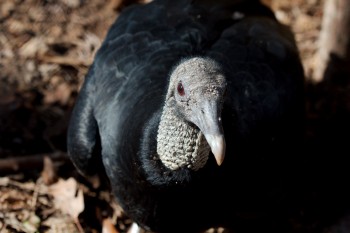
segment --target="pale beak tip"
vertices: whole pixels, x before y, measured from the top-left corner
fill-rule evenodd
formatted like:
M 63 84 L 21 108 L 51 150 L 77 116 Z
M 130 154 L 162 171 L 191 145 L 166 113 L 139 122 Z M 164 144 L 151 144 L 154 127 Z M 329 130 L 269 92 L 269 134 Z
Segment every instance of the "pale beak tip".
M 219 159 L 218 160 L 216 156 L 215 155 L 216 161 L 218 166 L 222 166 L 220 165 L 222 164 L 224 159 L 223 158 Z
M 225 147 L 222 147 L 220 151 L 213 151 L 212 149 L 212 153 L 213 153 L 218 166 L 219 166 L 223 163 L 225 156 Z
M 225 152 L 226 146 L 224 137 L 221 134 L 220 136 L 206 135 L 207 140 L 213 154 L 218 165 L 219 166 L 223 163 L 225 156 Z

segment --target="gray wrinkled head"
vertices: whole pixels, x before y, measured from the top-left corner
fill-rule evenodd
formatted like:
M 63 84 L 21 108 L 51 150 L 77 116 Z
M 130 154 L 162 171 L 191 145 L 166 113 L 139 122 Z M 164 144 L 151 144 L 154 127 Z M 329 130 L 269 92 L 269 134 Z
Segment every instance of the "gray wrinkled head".
M 197 57 L 182 61 L 174 70 L 171 75 L 169 88 L 167 98 L 174 96 L 177 101 L 180 102 L 193 101 L 188 104 L 196 104 L 196 101 L 200 99 L 205 96 L 208 98 L 213 99 L 221 98 L 226 88 L 226 81 L 224 77 L 220 68 L 216 62 L 212 60 L 207 58 L 202 58 Z M 181 95 L 178 89 L 180 82 L 184 88 L 184 95 Z
M 221 120 L 221 113 L 224 93 L 226 89 L 226 80 L 218 64 L 211 59 L 195 57 L 183 61 L 175 68 L 170 77 L 170 82 L 165 105 L 162 117 L 158 131 L 158 138 L 157 151 L 163 163 L 171 169 L 175 169 L 186 166 L 196 170 L 203 167 L 211 150 L 215 157 L 219 165 L 223 162 L 225 151 L 225 143 Z

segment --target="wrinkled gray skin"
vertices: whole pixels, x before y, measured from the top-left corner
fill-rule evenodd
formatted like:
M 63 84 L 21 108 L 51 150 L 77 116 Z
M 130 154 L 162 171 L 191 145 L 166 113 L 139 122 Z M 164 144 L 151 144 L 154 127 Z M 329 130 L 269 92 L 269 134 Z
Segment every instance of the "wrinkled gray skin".
M 203 134 L 219 166 L 223 162 L 225 153 L 225 143 L 224 134 L 221 121 L 221 112 L 223 104 L 223 96 L 226 89 L 226 81 L 219 66 L 212 59 L 195 57 L 181 62 L 173 71 L 170 78 L 170 82 L 158 133 L 157 141 L 158 153 L 162 161 L 167 160 L 164 164 L 171 169 L 177 169 L 183 167 L 193 168 L 195 171 L 204 166 L 209 154 L 208 148 L 206 143 L 201 141 Z M 179 164 L 179 160 L 185 161 Z M 176 164 L 171 164 L 172 160 Z M 177 131 L 181 131 L 180 135 Z M 170 127 L 165 126 L 170 125 Z

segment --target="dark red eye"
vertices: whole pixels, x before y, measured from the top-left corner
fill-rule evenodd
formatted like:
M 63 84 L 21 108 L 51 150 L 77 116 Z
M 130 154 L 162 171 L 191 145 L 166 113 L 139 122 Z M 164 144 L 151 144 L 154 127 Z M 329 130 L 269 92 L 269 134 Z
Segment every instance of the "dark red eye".
M 184 88 L 181 82 L 179 82 L 177 88 L 178 93 L 180 96 L 184 96 L 185 94 Z

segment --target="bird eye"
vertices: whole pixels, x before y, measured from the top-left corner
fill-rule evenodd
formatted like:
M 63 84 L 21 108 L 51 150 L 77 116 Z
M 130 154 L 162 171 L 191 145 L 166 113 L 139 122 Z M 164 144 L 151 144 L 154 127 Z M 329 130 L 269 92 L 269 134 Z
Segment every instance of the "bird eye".
M 184 88 L 181 81 L 180 83 L 179 81 L 177 88 L 178 93 L 180 96 L 184 96 L 185 94 Z

